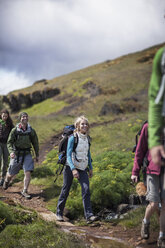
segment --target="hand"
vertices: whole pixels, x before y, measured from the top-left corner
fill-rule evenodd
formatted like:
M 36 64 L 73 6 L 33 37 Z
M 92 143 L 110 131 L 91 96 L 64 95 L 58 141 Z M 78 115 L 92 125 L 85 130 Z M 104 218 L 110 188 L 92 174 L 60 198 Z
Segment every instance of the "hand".
M 75 169 L 73 170 L 72 171 L 73 177 L 79 179 L 79 172 Z
M 15 158 L 15 153 L 12 152 L 10 155 L 10 156 L 12 159 Z
M 131 179 L 134 183 L 137 183 L 138 181 L 138 176 L 134 175 L 133 176 L 132 174 Z
M 89 170 L 89 177 L 90 179 L 93 175 L 93 170 Z
M 159 145 L 159 146 L 152 147 L 150 150 L 151 155 L 153 163 L 159 166 L 163 165 L 162 164 L 162 157 L 165 158 L 165 151 L 163 145 Z

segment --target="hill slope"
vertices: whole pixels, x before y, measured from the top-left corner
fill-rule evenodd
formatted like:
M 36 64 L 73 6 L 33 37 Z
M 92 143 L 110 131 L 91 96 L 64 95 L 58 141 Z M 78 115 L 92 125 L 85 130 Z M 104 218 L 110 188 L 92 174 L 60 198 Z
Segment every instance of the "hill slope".
M 12 92 L 8 96 L 13 95 L 18 96 L 20 93 L 24 95 L 31 94 L 37 91 L 41 91 L 47 89 L 59 89 L 59 94 L 46 100 L 25 109 L 31 117 L 31 122 L 38 132 L 41 144 L 49 140 L 54 135 L 59 133 L 64 125 L 73 122 L 75 117 L 79 115 L 84 114 L 88 117 L 91 124 L 91 133 L 95 147 L 96 152 L 108 147 L 111 149 L 122 149 L 132 147 L 134 134 L 141 124 L 141 122 L 147 118 L 148 105 L 147 92 L 149 82 L 152 68 L 152 61 L 157 49 L 165 44 L 165 43 L 135 53 L 126 55 L 113 60 L 108 60 L 103 63 L 97 64 L 78 71 L 49 80 L 42 80 L 35 83 L 32 86 Z
M 133 164 L 131 151 L 134 144 L 134 137 L 142 122 L 147 119 L 148 105 L 147 93 L 152 67 L 152 60 L 158 48 L 164 44 L 162 44 L 136 53 L 123 56 L 112 61 L 109 61 L 50 80 L 44 80 L 36 83 L 32 86 L 18 91 L 11 92 L 9 95 L 20 95 L 32 94 L 38 91 L 42 91 L 46 88 L 55 89 L 59 89 L 59 94 L 23 110 L 28 112 L 30 116 L 30 123 L 36 130 L 39 136 L 41 151 L 41 155 L 45 154 L 52 149 L 41 166 L 36 166 L 35 170 L 32 175 L 32 179 L 31 184 L 34 191 L 34 185 L 39 185 L 42 189 L 42 195 L 48 209 L 55 212 L 58 198 L 62 183 L 62 177 L 59 177 L 54 185 L 54 172 L 56 168 L 57 156 L 57 145 L 61 131 L 66 124 L 73 123 L 75 117 L 81 114 L 85 114 L 88 117 L 91 124 L 92 150 L 94 177 L 90 180 L 91 198 L 92 204 L 95 212 L 99 212 L 103 208 L 111 209 L 127 199 L 129 195 L 133 190 L 130 185 L 130 177 L 132 165 Z M 69 211 L 70 215 L 75 218 L 83 215 L 83 209 L 81 201 L 81 192 L 78 182 L 74 180 L 70 193 L 71 197 L 68 199 L 66 207 Z M 132 228 L 128 236 L 132 238 L 132 231 L 135 235 L 133 240 L 129 238 L 131 243 L 136 243 L 140 229 L 142 216 L 135 213 L 137 217 L 129 220 L 132 226 L 139 225 L 135 232 Z M 23 181 L 23 171 L 18 175 L 17 180 Z M 16 123 L 17 113 L 13 113 L 13 117 Z M 121 229 L 119 224 L 116 229 L 118 234 Z M 154 239 L 154 246 L 156 242 L 155 235 L 151 235 Z M 124 238 L 127 231 L 124 226 Z M 33 203 L 39 204 L 37 199 Z M 149 245 L 139 244 L 145 247 Z M 9 195 L 10 188 L 7 193 Z

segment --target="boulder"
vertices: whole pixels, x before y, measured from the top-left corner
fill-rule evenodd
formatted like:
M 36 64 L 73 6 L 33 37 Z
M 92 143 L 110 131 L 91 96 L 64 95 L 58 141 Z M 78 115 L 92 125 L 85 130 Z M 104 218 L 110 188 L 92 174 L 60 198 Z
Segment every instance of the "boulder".
M 50 88 L 45 88 L 42 92 L 42 98 L 45 99 L 53 97 L 56 95 L 60 94 L 60 90 L 57 88 L 54 89 Z
M 101 116 L 110 114 L 114 114 L 119 115 L 117 114 L 123 113 L 123 109 L 119 106 L 121 105 L 115 104 L 113 104 L 109 102 L 106 102 L 103 106 L 101 110 L 99 115 Z
M 31 98 L 32 104 L 36 104 L 44 100 L 42 94 L 42 92 L 40 91 L 35 91 L 31 94 Z
M 9 94 L 8 103 L 9 101 L 9 106 L 13 113 L 14 112 L 19 111 L 21 108 L 21 106 L 18 100 L 17 96 L 16 96 L 12 94 L 10 96 Z
M 60 94 L 60 89 L 56 88 L 52 89 L 53 88 L 45 88 L 41 91 L 37 90 L 30 94 L 31 93 L 26 94 L 20 93 L 17 95 L 11 94 L 2 97 L 2 103 L 7 103 L 9 106 L 11 110 L 11 112 L 16 112 L 20 110 L 22 108 L 27 108 L 42 101 L 55 96 L 56 95 Z
M 86 89 L 92 98 L 93 97 L 94 97 L 101 94 L 102 93 L 102 89 L 94 83 L 91 81 L 89 81 L 83 85 L 83 89 Z
M 17 98 L 19 103 L 20 103 L 21 107 L 21 108 L 25 107 L 29 107 L 33 104 L 32 103 L 31 99 L 30 94 L 25 94 L 27 95 L 20 93 L 19 93 Z

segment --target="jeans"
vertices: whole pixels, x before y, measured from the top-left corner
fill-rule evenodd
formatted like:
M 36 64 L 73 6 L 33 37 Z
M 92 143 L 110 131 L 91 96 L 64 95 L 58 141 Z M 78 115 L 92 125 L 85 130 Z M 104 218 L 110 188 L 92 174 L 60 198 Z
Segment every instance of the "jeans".
M 66 201 L 69 194 L 70 188 L 72 184 L 73 178 L 72 172 L 69 166 L 65 166 L 63 174 L 63 184 L 60 196 L 58 201 L 57 208 L 57 215 L 59 215 L 63 216 L 63 213 Z M 82 171 L 83 170 L 78 170 L 80 178 L 78 179 L 81 186 L 84 211 L 85 218 L 87 219 L 92 216 L 93 216 L 90 199 L 89 182 L 89 180 L 88 175 L 86 170 Z
M 0 143 L 0 155 L 1 171 L 1 177 L 4 178 L 5 178 L 7 170 L 8 165 L 8 161 L 9 153 L 7 148 L 7 144 L 5 143 Z

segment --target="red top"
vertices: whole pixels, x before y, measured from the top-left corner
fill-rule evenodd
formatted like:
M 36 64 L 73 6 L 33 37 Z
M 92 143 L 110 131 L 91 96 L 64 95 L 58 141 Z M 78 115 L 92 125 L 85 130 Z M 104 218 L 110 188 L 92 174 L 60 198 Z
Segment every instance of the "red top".
M 132 175 L 140 176 L 139 175 L 140 171 L 142 164 L 143 166 L 143 161 L 144 157 L 146 157 L 149 163 L 148 167 L 147 168 L 147 174 L 154 174 L 159 175 L 161 167 L 157 165 L 154 164 L 151 159 L 151 155 L 148 149 L 148 123 L 145 123 L 143 127 L 140 135 L 136 150 L 135 155 L 134 163 L 132 171 Z

